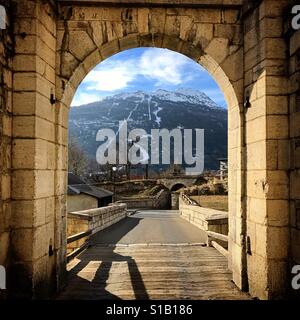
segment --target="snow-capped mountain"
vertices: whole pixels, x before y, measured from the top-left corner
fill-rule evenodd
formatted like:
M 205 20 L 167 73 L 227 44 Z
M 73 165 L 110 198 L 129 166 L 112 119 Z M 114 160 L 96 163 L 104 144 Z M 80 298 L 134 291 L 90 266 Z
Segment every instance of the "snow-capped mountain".
M 218 158 L 226 157 L 227 153 L 227 110 L 220 107 L 201 91 L 181 88 L 174 91 L 170 91 L 159 89 L 153 92 L 146 92 L 140 91 L 129 93 L 121 93 L 106 98 L 101 101 L 89 104 L 71 108 L 69 121 L 70 135 L 77 138 L 82 147 L 91 157 L 95 157 L 96 151 L 99 144 L 96 140 L 96 134 L 99 129 L 108 128 L 118 131 L 119 121 L 126 119 L 128 123 L 128 130 L 139 128 L 145 129 L 150 134 L 151 129 L 164 128 L 171 130 L 175 128 L 186 129 L 205 129 L 205 165 L 206 169 L 216 169 L 218 165 Z

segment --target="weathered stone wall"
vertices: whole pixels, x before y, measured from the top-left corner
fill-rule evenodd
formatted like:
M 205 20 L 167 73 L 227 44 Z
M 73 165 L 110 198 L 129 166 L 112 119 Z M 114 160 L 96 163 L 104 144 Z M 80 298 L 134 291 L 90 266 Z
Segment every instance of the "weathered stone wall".
M 289 73 L 289 108 L 290 114 L 289 118 L 290 140 L 290 170 L 289 174 L 290 190 L 290 223 L 291 227 L 290 234 L 290 271 L 295 264 L 300 265 L 300 30 L 296 31 L 291 29 L 290 21 L 286 18 L 285 25 L 285 29 L 286 37 L 288 40 L 289 63 L 288 67 Z
M 11 212 L 11 147 L 12 125 L 12 61 L 14 50 L 14 40 L 12 27 L 12 23 L 10 16 L 11 8 L 8 1 L 2 1 L 0 3 L 6 7 L 8 15 L 7 26 L 6 30 L 0 30 L 0 264 L 7 268 L 9 267 L 10 257 L 10 234 Z M 0 299 L 3 292 L 0 289 Z
M 226 235 L 228 235 L 228 213 L 212 209 L 187 204 L 179 197 L 179 209 L 181 217 L 201 229 L 205 231 L 211 231 Z
M 246 246 L 247 255 L 232 255 L 233 267 L 241 266 L 242 272 L 242 281 L 247 277 L 250 294 L 263 299 L 281 298 L 289 285 L 289 272 L 288 266 L 289 248 L 289 123 L 288 111 L 287 50 L 286 42 L 283 37 L 283 18 L 284 10 L 289 1 L 279 1 L 265 0 L 256 8 L 245 14 L 244 25 L 244 70 L 245 100 L 249 98 L 249 104 L 244 117 L 245 125 L 242 137 L 244 146 L 243 152 L 246 156 L 243 163 L 242 171 L 236 174 L 243 174 L 245 183 L 241 187 L 242 192 L 243 204 L 239 209 L 240 213 L 236 220 L 242 219 L 242 229 L 232 220 L 229 227 L 233 245 L 237 251 Z M 236 199 L 229 198 L 231 212 L 233 205 L 238 205 Z M 234 165 L 233 156 L 228 160 Z
M 57 16 L 51 2 L 43 1 L 20 0 L 16 2 L 15 19 L 16 54 L 14 61 L 13 129 L 12 176 L 13 220 L 11 252 L 14 258 L 9 273 L 14 275 L 9 291 L 23 293 L 31 297 L 39 297 L 48 296 L 56 284 L 62 284 L 65 267 L 66 239 L 66 184 L 68 111 L 76 88 L 87 73 L 100 62 L 111 55 L 126 49 L 143 46 L 151 46 L 164 47 L 185 54 L 203 65 L 215 78 L 224 92 L 232 115 L 237 111 L 236 107 L 242 98 L 242 50 L 241 25 L 239 19 L 239 10 L 226 8 L 214 9 L 171 8 L 81 7 L 62 7 Z M 56 103 L 52 104 L 49 98 L 53 92 Z
M 63 175 L 57 173 L 66 170 L 67 157 L 66 153 L 58 152 L 58 145 L 67 145 L 66 135 L 60 125 L 61 113 L 50 101 L 51 92 L 55 93 L 56 39 L 56 14 L 50 2 L 42 1 L 23 0 L 14 2 L 15 6 L 14 11 L 15 55 L 13 61 L 13 111 L 12 173 L 11 193 L 12 199 L 12 214 L 11 243 L 10 251 L 12 256 L 12 261 L 9 272 L 9 291 L 15 296 L 36 298 L 47 297 L 56 290 L 57 280 L 62 283 L 60 276 L 65 268 L 65 223 L 61 223 L 65 218 L 65 206 L 66 180 Z
M 133 209 L 138 209 L 136 208 L 142 209 L 140 208 L 147 209 L 154 209 L 154 199 L 152 198 L 134 198 L 132 199 L 125 199 L 119 200 L 119 201 L 127 204 L 128 208 Z
M 137 180 L 135 181 L 128 181 L 118 182 L 114 183 L 110 181 L 98 183 L 93 184 L 94 186 L 103 188 L 113 192 L 115 191 L 116 194 L 128 194 L 133 192 L 137 192 L 146 190 L 147 188 L 151 188 L 155 186 L 158 182 L 155 180 Z
M 67 212 L 72 212 L 86 210 L 96 208 L 98 207 L 98 199 L 94 197 L 84 194 L 80 194 L 78 195 L 68 195 L 67 198 Z
M 68 237 L 77 234 L 81 232 L 90 231 L 94 234 L 102 230 L 107 228 L 123 219 L 127 216 L 127 208 L 126 204 L 116 204 L 105 207 L 74 212 L 68 213 L 67 229 L 67 233 Z M 78 248 L 88 240 L 88 237 L 85 237 L 77 241 L 68 244 L 67 249 L 68 253 L 72 252 L 73 250 Z
M 91 6 L 64 6 L 57 13 L 49 0 L 17 0 L 14 12 L 15 55 L 13 61 L 13 80 L 11 69 L 11 57 L 0 50 L 1 61 L 0 65 L 1 81 L 1 108 L 6 110 L 1 115 L 1 169 L 1 198 L 0 215 L 1 259 L 7 264 L 8 226 L 6 222 L 10 220 L 8 287 L 10 292 L 30 297 L 45 297 L 55 290 L 57 284 L 63 284 L 66 258 L 66 191 L 68 112 L 72 98 L 80 82 L 92 68 L 111 55 L 130 48 L 151 46 L 167 48 L 186 55 L 198 62 L 214 77 L 224 94 L 228 104 L 229 168 L 229 266 L 233 272 L 233 279 L 238 286 L 249 290 L 252 295 L 261 298 L 276 298 L 284 295 L 289 284 L 290 264 L 299 262 L 299 180 L 298 151 L 299 127 L 297 68 L 299 33 L 293 33 L 289 39 L 284 38 L 282 18 L 285 8 L 291 1 L 263 0 L 257 8 L 251 8 L 251 4 L 260 3 L 250 1 L 246 11 L 242 12 L 238 7 L 230 8 L 230 0 L 225 7 L 198 8 L 194 7 L 161 7 Z M 0 39 L 9 40 L 3 48 L 9 48 L 10 36 L 3 31 Z M 14 138 L 10 154 L 10 135 Z M 12 112 L 13 118 L 11 134 L 10 116 Z M 51 92 L 56 100 L 51 102 Z
M 122 202 L 127 204 L 128 208 L 134 209 L 137 208 L 142 209 L 140 208 L 147 209 L 171 209 L 171 195 L 169 191 L 167 190 L 160 190 L 155 196 L 143 197 L 137 197 L 127 198 L 119 197 L 119 198 L 118 202 Z

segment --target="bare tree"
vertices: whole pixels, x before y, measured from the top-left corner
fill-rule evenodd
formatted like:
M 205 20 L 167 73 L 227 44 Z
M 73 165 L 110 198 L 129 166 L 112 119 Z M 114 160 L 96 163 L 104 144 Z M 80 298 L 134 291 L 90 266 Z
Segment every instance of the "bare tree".
M 85 174 L 87 168 L 88 162 L 88 158 L 84 151 L 82 150 L 77 142 L 74 138 L 71 138 L 69 142 L 68 151 L 68 170 L 76 175 L 77 175 L 81 176 Z

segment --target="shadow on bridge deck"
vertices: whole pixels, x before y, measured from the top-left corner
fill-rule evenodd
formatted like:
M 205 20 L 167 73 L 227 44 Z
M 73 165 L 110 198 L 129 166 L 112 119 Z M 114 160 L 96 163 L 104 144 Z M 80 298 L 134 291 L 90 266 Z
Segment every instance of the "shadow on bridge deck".
M 111 243 L 103 248 L 105 252 L 94 255 L 92 247 L 89 249 L 69 264 L 70 269 L 69 274 L 70 284 L 65 294 L 67 294 L 66 298 L 77 299 L 106 299 L 111 300 L 120 299 L 119 297 L 111 293 L 105 289 L 109 278 L 110 271 L 114 262 L 124 262 L 127 264 L 130 276 L 131 277 L 136 299 L 149 299 L 143 282 L 136 263 L 130 256 L 124 256 L 114 252 L 115 248 L 114 243 L 116 244 L 121 239 L 129 232 L 139 224 L 141 218 L 127 218 L 114 225 L 98 233 L 94 238 L 96 238 L 104 234 L 103 240 L 107 239 L 104 235 L 108 236 Z M 91 243 L 95 245 L 95 239 L 91 239 Z M 70 289 L 72 293 L 70 297 L 68 294 Z M 80 288 L 78 293 L 75 288 Z M 64 293 L 63 293 L 60 298 L 64 298 Z M 81 297 L 83 293 L 85 297 Z M 100 257 L 101 262 L 98 261 Z
M 230 280 L 231 275 L 227 268 L 227 260 L 214 249 L 205 247 L 198 243 L 172 243 L 166 244 L 148 243 L 142 243 L 144 230 L 143 226 L 153 227 L 159 223 L 165 224 L 165 228 L 159 229 L 158 233 L 163 234 L 168 223 L 173 231 L 183 230 L 182 235 L 190 232 L 189 225 L 185 226 L 186 221 L 171 213 L 164 213 L 156 214 L 152 212 L 142 212 L 119 222 L 113 226 L 95 235 L 91 241 L 92 246 L 82 253 L 68 265 L 69 273 L 69 283 L 57 299 L 102 300 L 129 299 L 249 299 L 247 295 L 240 292 Z M 140 239 L 140 243 L 132 243 L 138 239 Z M 131 237 L 125 237 L 131 233 Z M 109 245 L 106 241 L 111 241 Z

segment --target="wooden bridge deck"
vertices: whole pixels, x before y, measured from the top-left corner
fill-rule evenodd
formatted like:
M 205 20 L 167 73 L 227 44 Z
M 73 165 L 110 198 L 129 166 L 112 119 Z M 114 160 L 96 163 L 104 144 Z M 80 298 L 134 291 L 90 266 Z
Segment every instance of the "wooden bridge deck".
M 69 264 L 70 276 L 69 283 L 65 291 L 60 294 L 59 299 L 136 299 L 216 299 L 233 300 L 249 299 L 248 295 L 239 291 L 235 285 L 230 281 L 231 275 L 227 268 L 227 260 L 214 249 L 197 244 L 155 245 L 138 245 L 117 245 L 113 246 L 95 245 L 84 252 Z

